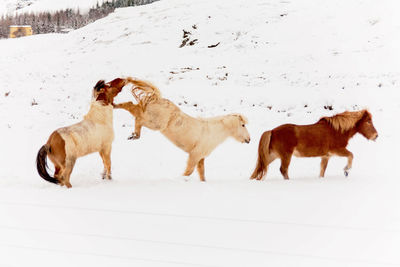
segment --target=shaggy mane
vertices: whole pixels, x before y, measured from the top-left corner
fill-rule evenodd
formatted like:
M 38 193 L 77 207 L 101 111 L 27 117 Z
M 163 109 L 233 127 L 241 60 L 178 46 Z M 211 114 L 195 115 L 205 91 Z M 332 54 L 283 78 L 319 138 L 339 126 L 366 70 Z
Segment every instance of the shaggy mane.
M 131 90 L 132 94 L 136 100 L 138 104 L 142 109 L 144 111 L 148 103 L 161 99 L 161 94 L 159 90 L 156 86 L 149 82 L 148 81 L 140 80 L 131 77 L 127 77 L 129 78 L 126 78 L 127 83 L 129 83 L 133 84 L 133 88 Z
M 326 121 L 331 127 L 337 131 L 341 131 L 342 133 L 354 128 L 359 120 L 363 117 L 366 113 L 370 115 L 370 113 L 366 110 L 362 110 L 360 111 L 353 111 L 355 112 L 346 111 L 342 113 L 340 113 L 331 117 L 323 117 L 318 121 Z

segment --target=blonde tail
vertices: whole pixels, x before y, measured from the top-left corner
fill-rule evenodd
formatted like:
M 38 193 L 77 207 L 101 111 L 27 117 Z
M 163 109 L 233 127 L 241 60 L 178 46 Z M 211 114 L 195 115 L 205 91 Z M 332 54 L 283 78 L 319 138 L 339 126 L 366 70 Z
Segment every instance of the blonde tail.
M 134 85 L 131 91 L 138 104 L 142 109 L 144 111 L 148 103 L 161 99 L 161 94 L 158 88 L 149 82 L 142 80 L 136 79 L 131 77 L 127 77 L 125 80 L 127 84 L 129 83 Z

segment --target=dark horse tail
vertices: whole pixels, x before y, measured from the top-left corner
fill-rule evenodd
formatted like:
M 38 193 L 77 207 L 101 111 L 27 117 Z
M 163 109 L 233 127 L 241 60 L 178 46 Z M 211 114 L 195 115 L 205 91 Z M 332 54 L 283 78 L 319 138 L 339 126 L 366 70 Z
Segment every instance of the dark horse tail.
M 271 131 L 267 131 L 262 134 L 262 135 L 259 142 L 257 163 L 254 171 L 252 175 L 251 174 L 251 179 L 260 179 L 266 174 L 268 166 L 269 147 L 270 143 L 271 135 Z
M 49 151 L 49 146 L 47 145 L 43 145 L 40 149 L 37 155 L 36 159 L 36 163 L 38 174 L 45 180 L 52 183 L 58 184 L 59 182 L 57 179 L 49 175 L 48 171 L 47 170 L 47 155 Z

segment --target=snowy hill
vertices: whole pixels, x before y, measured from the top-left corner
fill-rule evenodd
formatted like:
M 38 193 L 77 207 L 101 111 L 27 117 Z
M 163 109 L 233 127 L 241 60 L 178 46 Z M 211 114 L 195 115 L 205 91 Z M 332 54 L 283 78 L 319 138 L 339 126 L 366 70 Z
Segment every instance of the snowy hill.
M 84 12 L 94 6 L 98 3 L 101 4 L 104 0 L 2 0 L 0 3 L 0 15 L 7 14 L 14 14 L 15 12 L 22 13 L 28 13 L 32 12 L 35 13 L 39 12 L 64 10 L 68 8 L 77 9 Z
M 0 60 L 0 117 L 2 173 L 0 177 L 0 229 L 2 252 L 0 265 L 11 266 L 133 266 L 335 266 L 400 266 L 400 208 L 399 181 L 397 173 L 398 132 L 400 61 L 400 22 L 397 17 L 398 1 L 348 0 L 331 1 L 229 0 L 165 0 L 148 5 L 121 9 L 101 20 L 65 35 L 49 34 L 0 41 L 0 51 L 7 51 Z M 149 80 L 158 86 L 163 94 L 190 115 L 202 117 L 238 112 L 247 115 L 252 142 L 248 145 L 229 140 L 216 149 L 205 161 L 207 183 L 200 183 L 196 173 L 186 182 L 181 176 L 188 156 L 157 132 L 143 128 L 141 140 L 126 141 L 135 121 L 126 111 L 114 111 L 115 138 L 112 155 L 113 182 L 100 180 L 102 165 L 98 154 L 79 159 L 71 176 L 72 189 L 68 190 L 45 182 L 37 175 L 34 162 L 38 150 L 56 128 L 80 121 L 88 109 L 92 88 L 99 79 L 109 80 L 120 76 L 134 76 Z M 248 179 L 256 160 L 258 140 L 262 132 L 285 123 L 305 124 L 314 122 L 322 116 L 368 107 L 380 136 L 377 142 L 368 142 L 360 135 L 354 137 L 347 148 L 354 153 L 353 168 L 348 179 L 343 176 L 344 158 L 331 158 L 324 180 L 318 178 L 320 159 L 293 158 L 289 169 L 290 181 L 284 181 L 280 175 L 278 160 L 271 165 L 265 181 L 255 182 Z M 121 102 L 132 98 L 126 89 L 114 102 Z M 183 47 L 183 30 L 190 32 L 189 39 Z

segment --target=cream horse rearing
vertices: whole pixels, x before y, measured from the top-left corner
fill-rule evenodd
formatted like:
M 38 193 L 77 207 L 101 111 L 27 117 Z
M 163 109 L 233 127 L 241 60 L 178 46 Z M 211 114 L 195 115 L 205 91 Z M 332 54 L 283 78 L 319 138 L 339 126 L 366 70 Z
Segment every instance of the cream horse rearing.
M 149 82 L 127 78 L 126 84 L 130 83 L 133 84 L 132 93 L 138 103 L 126 102 L 114 105 L 115 108 L 121 108 L 130 112 L 135 118 L 135 132 L 127 139 L 139 139 L 142 126 L 159 131 L 177 146 L 189 154 L 186 170 L 183 175 L 188 176 L 192 174 L 196 165 L 201 181 L 205 181 L 204 168 L 204 160 L 215 148 L 229 137 L 232 137 L 238 141 L 244 143 L 250 143 L 250 137 L 246 128 L 247 120 L 243 115 L 237 114 L 233 114 L 209 118 L 194 118 L 184 113 L 173 103 L 167 99 L 161 97 L 159 90 Z
M 76 159 L 91 153 L 99 152 L 104 165 L 103 179 L 111 179 L 111 161 L 110 157 L 112 144 L 114 138 L 113 123 L 113 99 L 122 89 L 126 82 L 121 79 L 116 79 L 108 83 L 100 81 L 96 84 L 93 90 L 93 97 L 89 111 L 81 122 L 70 126 L 57 129 L 50 136 L 46 144 L 42 146 L 37 155 L 37 170 L 40 176 L 47 181 L 53 183 L 67 186 L 69 188 L 71 187 L 70 178 Z M 51 160 L 55 167 L 54 177 L 50 176 L 47 170 L 47 156 Z

